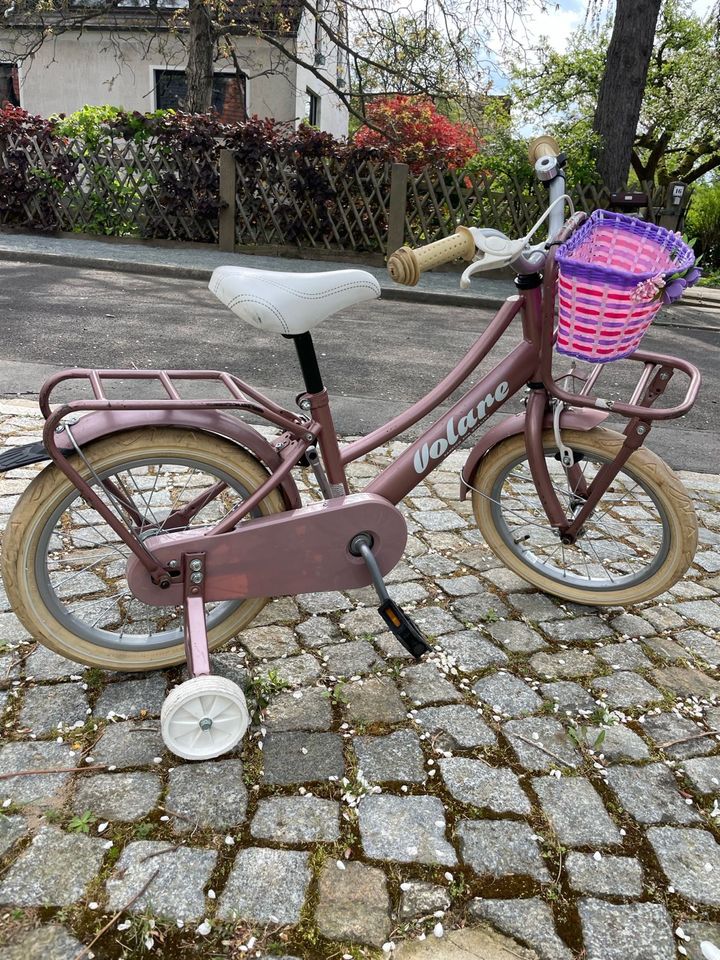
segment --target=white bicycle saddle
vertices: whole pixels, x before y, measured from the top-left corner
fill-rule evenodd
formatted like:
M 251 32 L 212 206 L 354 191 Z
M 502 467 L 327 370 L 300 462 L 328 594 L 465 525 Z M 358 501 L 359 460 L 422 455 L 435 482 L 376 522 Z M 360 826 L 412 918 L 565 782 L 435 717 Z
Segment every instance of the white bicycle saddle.
M 279 272 L 232 266 L 216 268 L 208 285 L 214 295 L 243 320 L 262 330 L 289 335 L 296 335 L 310 331 L 328 317 L 342 309 L 380 296 L 380 286 L 375 277 L 365 271 L 354 269 L 323 272 Z

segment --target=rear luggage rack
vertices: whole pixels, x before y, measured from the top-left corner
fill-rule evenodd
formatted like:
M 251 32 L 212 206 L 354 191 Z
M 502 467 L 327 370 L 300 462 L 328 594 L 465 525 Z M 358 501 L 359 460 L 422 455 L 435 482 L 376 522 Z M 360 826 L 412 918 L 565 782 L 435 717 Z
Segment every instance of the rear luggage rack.
M 224 371 L 210 370 L 138 370 L 77 368 L 60 371 L 45 382 L 39 394 L 40 409 L 46 421 L 53 420 L 55 425 L 68 414 L 81 411 L 114 410 L 120 411 L 177 409 L 192 410 L 225 409 L 243 411 L 256 415 L 299 436 L 306 432 L 304 418 L 281 407 L 240 379 Z M 131 400 L 108 397 L 105 388 L 106 381 L 124 382 L 129 381 L 156 382 L 165 394 L 161 399 Z M 90 386 L 94 398 L 73 400 L 53 412 L 51 408 L 51 396 L 58 386 L 72 380 L 83 381 Z M 178 388 L 182 382 L 201 382 L 219 384 L 229 395 L 225 398 L 182 398 Z

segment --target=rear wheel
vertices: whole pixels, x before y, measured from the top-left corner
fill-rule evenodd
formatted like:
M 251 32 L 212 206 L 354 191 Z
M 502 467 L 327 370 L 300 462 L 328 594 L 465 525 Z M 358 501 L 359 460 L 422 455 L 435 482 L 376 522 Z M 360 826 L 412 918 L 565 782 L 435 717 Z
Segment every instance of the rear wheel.
M 505 565 L 532 584 L 556 596 L 582 604 L 607 605 L 629 605 L 650 599 L 669 589 L 682 577 L 692 562 L 697 545 L 697 522 L 692 503 L 682 484 L 662 460 L 644 447 L 634 452 L 606 492 L 573 545 L 564 545 L 549 524 L 530 472 L 523 434 L 502 442 L 481 461 L 471 483 L 474 514 L 486 542 Z M 587 484 L 591 482 L 601 465 L 615 458 L 625 438 L 620 434 L 600 427 L 587 432 L 563 431 L 563 442 L 573 449 L 576 462 Z M 569 518 L 583 503 L 560 461 L 554 434 L 549 431 L 542 438 L 552 483 Z
M 31 634 L 55 652 L 81 663 L 120 670 L 146 670 L 165 667 L 185 661 L 182 606 L 156 607 L 145 604 L 131 594 L 124 571 L 131 551 L 53 463 L 29 484 L 15 507 L 3 540 L 3 576 L 12 607 Z M 80 463 L 79 470 L 117 514 L 144 539 L 172 529 L 176 531 L 212 525 L 250 496 L 267 478 L 267 471 L 253 456 L 225 439 L 175 428 L 139 429 L 96 441 L 83 450 L 96 476 Z M 210 649 L 218 647 L 249 624 L 267 602 L 264 598 L 221 602 L 206 605 Z M 261 503 L 251 516 L 267 515 L 285 509 L 280 494 L 275 489 Z M 178 512 L 193 503 L 192 516 L 178 523 Z M 204 503 L 201 495 L 212 488 L 213 495 Z

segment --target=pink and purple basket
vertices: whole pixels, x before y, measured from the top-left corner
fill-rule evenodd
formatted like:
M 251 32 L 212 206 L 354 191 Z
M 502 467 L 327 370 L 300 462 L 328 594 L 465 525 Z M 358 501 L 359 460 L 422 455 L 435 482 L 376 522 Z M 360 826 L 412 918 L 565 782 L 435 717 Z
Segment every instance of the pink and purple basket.
M 635 351 L 661 305 L 680 295 L 686 285 L 695 281 L 699 273 L 678 282 L 673 277 L 691 270 L 695 259 L 694 252 L 678 235 L 664 228 L 618 213 L 597 209 L 568 241 L 559 247 L 556 260 L 559 266 L 558 286 L 559 316 L 556 349 L 561 353 L 593 363 L 602 363 L 627 357 Z M 638 286 L 660 277 L 667 282 L 666 293 L 662 294 L 663 283 L 656 290 L 651 283 L 643 285 L 651 294 L 638 299 Z

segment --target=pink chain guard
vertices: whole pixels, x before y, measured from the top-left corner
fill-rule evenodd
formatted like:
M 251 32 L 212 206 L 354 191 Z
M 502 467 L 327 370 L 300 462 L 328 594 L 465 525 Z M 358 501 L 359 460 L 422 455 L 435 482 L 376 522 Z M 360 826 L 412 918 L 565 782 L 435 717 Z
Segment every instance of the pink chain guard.
M 237 529 L 225 534 L 213 535 L 190 532 L 173 533 L 146 539 L 145 544 L 163 566 L 174 559 L 182 570 L 181 556 L 185 553 L 206 553 L 205 601 L 216 601 L 261 597 L 271 597 L 360 588 L 371 584 L 371 579 L 365 561 L 349 553 L 349 542 L 359 533 L 369 532 L 374 540 L 373 552 L 383 575 L 389 572 L 402 556 L 407 538 L 406 520 L 396 507 L 378 495 L 362 493 L 325 501 L 275 515 L 243 521 Z M 131 556 L 127 565 L 127 580 L 133 594 L 143 602 L 156 606 L 183 605 L 184 585 L 179 580 L 167 589 L 157 587 L 136 557 Z

